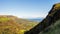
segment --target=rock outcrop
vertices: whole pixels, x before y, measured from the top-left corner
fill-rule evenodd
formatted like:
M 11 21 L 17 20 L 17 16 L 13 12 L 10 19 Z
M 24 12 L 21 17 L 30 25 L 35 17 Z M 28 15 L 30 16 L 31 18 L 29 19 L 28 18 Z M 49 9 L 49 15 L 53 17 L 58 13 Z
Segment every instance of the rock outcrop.
M 43 31 L 51 25 L 55 23 L 56 21 L 60 19 L 60 3 L 56 3 L 58 4 L 54 4 L 52 8 L 44 20 L 37 25 L 31 29 L 29 29 L 31 30 L 24 33 L 26 34 L 38 34 L 42 31 Z

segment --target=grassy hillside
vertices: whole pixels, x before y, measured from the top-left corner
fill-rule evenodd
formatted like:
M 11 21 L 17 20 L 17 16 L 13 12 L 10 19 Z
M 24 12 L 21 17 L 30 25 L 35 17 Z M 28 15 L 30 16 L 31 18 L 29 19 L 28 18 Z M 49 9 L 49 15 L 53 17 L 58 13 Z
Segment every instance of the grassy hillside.
M 30 29 L 36 25 L 37 23 L 36 22 L 32 22 L 28 20 L 23 19 L 15 17 L 16 16 L 8 16 L 6 15 L 2 16 L 1 14 L 0 19 L 0 34 L 23 34 L 25 30 L 26 31 Z
M 59 20 L 57 21 L 56 22 L 56 23 L 51 25 L 49 28 L 39 34 L 60 34 L 60 20 Z
M 49 12 L 45 19 L 44 19 L 37 25 L 33 28 L 26 32 L 24 33 L 27 34 L 40 34 L 41 31 L 41 34 L 60 34 L 60 21 L 59 18 L 60 20 L 60 3 L 58 3 L 53 5 L 51 10 Z M 59 20 L 58 22 L 57 20 L 58 20 Z

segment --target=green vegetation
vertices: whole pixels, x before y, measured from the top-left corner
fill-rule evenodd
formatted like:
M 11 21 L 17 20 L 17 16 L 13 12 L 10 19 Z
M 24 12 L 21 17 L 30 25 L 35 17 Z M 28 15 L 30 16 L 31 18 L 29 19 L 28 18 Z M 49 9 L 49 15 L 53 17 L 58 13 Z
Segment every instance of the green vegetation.
M 40 33 L 43 34 L 60 34 L 60 20 L 59 20 L 57 21 L 56 22 L 56 23 L 51 25 L 48 29 Z
M 55 11 L 56 9 L 60 9 L 60 3 L 57 4 L 56 3 L 54 9 L 55 7 Z
M 37 24 L 39 23 L 28 21 L 30 20 L 27 20 L 15 17 L 16 16 L 0 16 L 0 34 L 24 34 L 25 31 L 27 31 L 33 27 Z
M 10 20 L 10 18 L 5 17 L 7 18 L 1 17 L 0 20 L 0 22 L 6 22 Z

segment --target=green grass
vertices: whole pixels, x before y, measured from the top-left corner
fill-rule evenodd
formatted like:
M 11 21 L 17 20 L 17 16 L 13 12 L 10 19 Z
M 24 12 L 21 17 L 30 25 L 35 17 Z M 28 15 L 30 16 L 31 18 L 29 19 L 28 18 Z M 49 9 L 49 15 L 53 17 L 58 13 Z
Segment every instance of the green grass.
M 60 34 L 60 20 L 56 21 L 57 22 L 53 25 L 51 25 L 49 29 L 47 30 L 49 31 L 44 31 L 40 33 L 43 34 Z

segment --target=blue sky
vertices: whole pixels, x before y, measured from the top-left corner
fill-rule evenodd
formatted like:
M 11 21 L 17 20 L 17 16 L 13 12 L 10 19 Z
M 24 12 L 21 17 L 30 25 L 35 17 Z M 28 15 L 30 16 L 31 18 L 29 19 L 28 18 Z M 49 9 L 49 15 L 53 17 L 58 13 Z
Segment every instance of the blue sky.
M 53 4 L 58 3 L 60 2 L 60 0 L 0 0 L 0 15 L 12 15 L 22 18 L 35 18 L 42 17 L 46 17 L 46 16 L 50 10 L 52 8 Z

